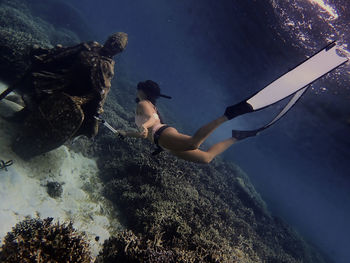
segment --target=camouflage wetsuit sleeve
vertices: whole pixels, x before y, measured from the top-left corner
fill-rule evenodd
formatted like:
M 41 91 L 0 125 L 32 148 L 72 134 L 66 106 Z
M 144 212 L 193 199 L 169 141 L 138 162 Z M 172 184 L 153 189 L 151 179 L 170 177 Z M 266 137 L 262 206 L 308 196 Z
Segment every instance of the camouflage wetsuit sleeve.
M 83 134 L 92 137 L 96 135 L 98 131 L 98 121 L 93 116 L 97 114 L 101 114 L 103 111 L 103 107 L 108 93 L 111 87 L 111 81 L 114 75 L 114 60 L 109 57 L 103 56 L 99 53 L 102 46 L 95 42 L 90 44 L 91 45 L 89 50 L 81 52 L 79 56 L 79 63 L 84 69 L 84 77 L 78 78 L 79 82 L 76 86 L 80 86 L 80 90 L 84 89 L 84 92 L 80 96 L 75 95 L 74 99 L 77 99 L 78 104 L 81 104 L 84 112 L 85 118 L 81 128 L 77 134 Z
M 106 57 L 101 57 L 96 61 L 94 61 L 90 76 L 92 85 L 92 93 L 95 103 L 95 107 L 96 113 L 101 114 L 103 111 L 103 106 L 107 97 L 109 91 L 111 87 L 111 81 L 114 75 L 114 66 L 115 62 L 111 59 Z

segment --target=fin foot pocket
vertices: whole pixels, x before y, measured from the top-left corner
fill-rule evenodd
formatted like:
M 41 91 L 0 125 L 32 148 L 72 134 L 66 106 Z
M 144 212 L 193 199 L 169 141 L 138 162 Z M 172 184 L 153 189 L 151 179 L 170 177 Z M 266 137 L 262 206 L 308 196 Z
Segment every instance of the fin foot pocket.
M 242 140 L 246 138 L 256 136 L 258 134 L 259 130 L 243 131 L 236 130 L 232 130 L 232 137 L 238 140 Z
M 251 105 L 245 101 L 240 102 L 240 103 L 227 107 L 224 114 L 229 120 L 233 119 L 233 118 L 246 113 L 252 112 L 254 111 Z

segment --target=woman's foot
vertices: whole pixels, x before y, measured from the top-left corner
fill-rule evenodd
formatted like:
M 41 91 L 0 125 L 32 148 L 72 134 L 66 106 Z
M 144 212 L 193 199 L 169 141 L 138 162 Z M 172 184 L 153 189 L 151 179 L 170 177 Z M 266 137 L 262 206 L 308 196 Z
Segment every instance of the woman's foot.
M 227 118 L 229 120 L 233 119 L 233 118 L 246 113 L 252 112 L 254 111 L 251 105 L 245 101 L 244 101 L 237 104 L 227 107 L 224 114 Z

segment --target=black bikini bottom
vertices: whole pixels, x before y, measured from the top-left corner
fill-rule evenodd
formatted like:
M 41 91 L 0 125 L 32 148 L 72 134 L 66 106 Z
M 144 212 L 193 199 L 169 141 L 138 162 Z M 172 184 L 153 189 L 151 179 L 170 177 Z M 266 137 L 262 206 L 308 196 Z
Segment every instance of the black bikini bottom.
M 159 139 L 161 135 L 164 130 L 170 127 L 171 126 L 165 125 L 160 128 L 154 133 L 154 137 L 153 137 L 155 145 L 157 146 L 157 148 L 152 154 L 152 155 L 156 155 L 163 151 L 164 150 L 163 148 L 159 146 Z

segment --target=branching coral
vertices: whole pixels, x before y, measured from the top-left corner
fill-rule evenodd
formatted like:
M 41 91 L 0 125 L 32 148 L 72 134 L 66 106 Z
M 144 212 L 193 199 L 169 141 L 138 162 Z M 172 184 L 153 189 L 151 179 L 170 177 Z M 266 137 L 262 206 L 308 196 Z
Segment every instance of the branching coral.
M 210 262 L 212 263 L 227 262 L 229 261 L 224 260 L 224 255 L 219 251 L 215 251 L 211 249 L 205 250 L 201 247 L 198 247 L 191 251 L 186 248 L 174 247 L 167 247 L 162 244 L 162 233 L 156 234 L 153 239 L 148 239 L 143 235 L 136 236 L 132 231 L 125 231 L 120 233 L 115 237 L 111 238 L 104 243 L 104 247 L 97 258 L 96 263 L 112 263 L 116 262 L 131 263 L 137 263 L 141 262 L 146 263 L 193 263 Z M 240 262 L 239 260 L 229 262 Z
M 152 242 L 148 241 L 145 239 L 137 236 L 130 231 L 126 231 L 121 233 L 120 233 L 115 237 L 110 239 L 105 242 L 104 247 L 97 259 L 95 263 L 106 263 L 119 262 L 130 263 L 134 262 L 155 263 L 166 263 L 175 262 L 175 254 L 171 251 L 163 248 L 159 241 L 155 240 Z
M 4 239 L 4 244 L 1 249 L 0 262 L 8 263 L 29 262 L 74 262 L 87 263 L 92 261 L 90 254 L 89 245 L 85 240 L 83 235 L 79 233 L 73 228 L 72 223 L 66 224 L 53 223 L 53 218 L 37 219 L 27 219 L 19 223 L 8 233 Z

